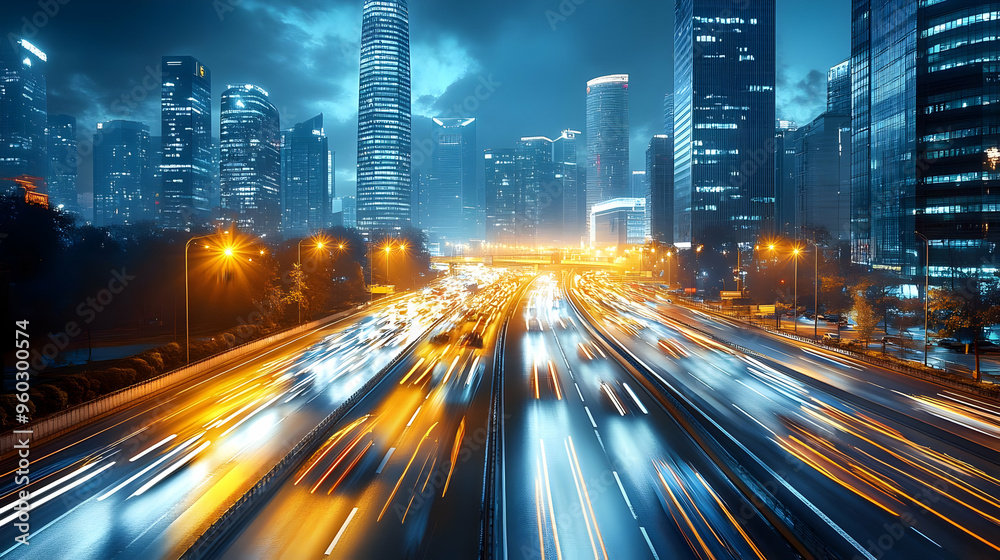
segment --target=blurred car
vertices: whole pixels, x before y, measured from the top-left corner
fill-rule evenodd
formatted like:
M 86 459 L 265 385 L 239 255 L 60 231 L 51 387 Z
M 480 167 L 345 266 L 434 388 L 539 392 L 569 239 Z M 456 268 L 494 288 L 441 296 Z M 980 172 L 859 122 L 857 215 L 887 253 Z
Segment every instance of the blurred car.
M 839 343 L 841 339 L 840 335 L 836 333 L 826 333 L 823 337 L 823 341 L 827 343 Z

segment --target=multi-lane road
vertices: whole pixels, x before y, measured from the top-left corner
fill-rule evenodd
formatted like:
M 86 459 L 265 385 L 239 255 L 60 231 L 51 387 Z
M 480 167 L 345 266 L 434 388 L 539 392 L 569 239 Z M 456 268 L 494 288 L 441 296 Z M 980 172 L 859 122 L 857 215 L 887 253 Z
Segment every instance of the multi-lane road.
M 1000 554 L 994 534 L 1000 522 L 1000 405 L 675 304 L 657 287 L 622 284 L 602 275 L 559 270 L 531 275 L 471 266 L 419 293 L 400 295 L 345 319 L 242 357 L 199 378 L 32 448 L 31 546 L 15 545 L 14 457 L 0 461 L 0 558 L 176 558 L 305 435 L 377 373 L 390 367 L 382 381 L 321 437 L 312 452 L 210 549 L 212 558 L 473 558 L 479 556 L 485 516 L 496 514 L 490 534 L 506 558 L 793 558 L 810 549 L 843 558 L 994 558 Z M 495 502 L 483 487 L 490 471 L 498 478 Z M 500 424 L 490 424 L 492 403 L 503 403 Z

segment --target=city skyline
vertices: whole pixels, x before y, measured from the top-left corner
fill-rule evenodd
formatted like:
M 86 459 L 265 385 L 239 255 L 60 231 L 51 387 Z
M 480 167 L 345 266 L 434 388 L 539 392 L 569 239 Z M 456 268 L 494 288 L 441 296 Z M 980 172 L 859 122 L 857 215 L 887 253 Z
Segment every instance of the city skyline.
M 338 152 L 337 183 L 342 194 L 355 192 L 357 87 L 362 3 L 337 2 L 318 10 L 310 5 L 293 3 L 284 15 L 263 4 L 218 2 L 218 6 L 180 6 L 167 10 L 156 4 L 115 11 L 89 28 L 87 38 L 96 56 L 82 57 L 65 41 L 83 32 L 73 14 L 85 7 L 67 4 L 42 27 L 27 26 L 39 48 L 49 53 L 50 112 L 76 116 L 81 137 L 89 138 L 97 123 L 118 118 L 148 123 L 152 137 L 160 136 L 158 81 L 159 56 L 169 54 L 190 54 L 211 68 L 217 84 L 252 82 L 268 90 L 285 123 L 300 122 L 323 111 L 332 151 Z M 479 18 L 489 33 L 470 33 L 467 22 L 475 13 L 435 17 L 435 5 L 423 3 L 412 8 L 413 52 L 414 152 L 418 150 L 416 139 L 431 139 L 433 117 L 476 117 L 480 122 L 480 146 L 511 146 L 518 138 L 568 128 L 585 130 L 584 98 L 578 83 L 616 70 L 633 73 L 630 167 L 638 171 L 645 168 L 645 147 L 651 135 L 661 132 L 662 113 L 657 114 L 663 94 L 671 91 L 670 46 L 657 36 L 669 37 L 673 16 L 673 5 L 656 6 L 651 17 L 640 17 L 597 4 L 582 6 L 563 21 L 549 22 L 546 11 L 560 16 L 558 1 L 544 7 L 524 2 L 511 4 L 502 18 Z M 807 53 L 789 49 L 779 56 L 778 96 L 789 114 L 782 117 L 804 122 L 820 114 L 825 102 L 826 69 L 849 55 L 849 2 L 824 6 L 825 16 L 843 19 L 843 25 L 822 31 L 831 35 Z M 501 24 L 517 17 L 528 22 L 549 51 L 569 55 L 575 48 L 592 51 L 581 68 L 552 68 L 540 61 L 514 66 L 497 49 L 514 48 L 517 40 Z M 779 23 L 786 21 L 778 36 L 779 45 L 814 38 L 802 29 L 816 15 L 791 0 L 778 0 Z M 139 17 L 168 21 L 180 17 L 196 23 L 177 35 L 154 29 L 135 35 L 120 20 Z M 609 18 L 629 18 L 628 26 L 650 30 L 637 37 L 617 31 L 602 37 L 585 37 L 588 26 Z M 0 23 L 18 34 L 39 8 L 34 2 L 14 0 L 10 14 L 0 14 Z M 90 160 L 81 160 L 81 190 L 91 192 Z M 522 120 L 503 117 L 506 106 L 521 106 L 531 113 Z M 538 97 L 538 87 L 568 102 L 556 103 Z M 218 115 L 221 88 L 217 86 L 212 94 L 212 113 Z M 257 31 L 258 26 L 289 31 L 284 37 Z M 232 57 L 226 53 L 231 47 L 256 56 Z M 212 137 L 219 138 L 218 121 L 213 118 Z M 275 62 L 265 67 L 252 62 L 261 58 Z M 221 33 L 228 38 L 224 44 L 210 39 Z M 121 40 L 141 48 L 119 49 Z M 107 39 L 95 30 L 107 25 Z M 292 42 L 310 35 L 316 40 Z M 322 75 L 309 70 L 323 68 Z

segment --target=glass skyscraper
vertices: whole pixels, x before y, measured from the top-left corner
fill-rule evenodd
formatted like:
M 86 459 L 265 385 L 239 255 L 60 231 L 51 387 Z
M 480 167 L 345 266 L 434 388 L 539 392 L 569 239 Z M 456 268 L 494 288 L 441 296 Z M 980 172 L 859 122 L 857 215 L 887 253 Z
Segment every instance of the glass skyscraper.
M 161 119 L 161 133 L 162 139 L 161 188 L 155 201 L 162 226 L 167 229 L 189 231 L 206 223 L 209 217 L 209 194 L 212 182 L 211 96 L 211 75 L 209 70 L 195 58 L 187 56 L 163 56 L 162 60 Z
M 286 237 L 304 237 L 330 226 L 333 195 L 329 174 L 330 157 L 328 139 L 324 132 L 323 115 L 319 114 L 311 119 L 297 124 L 291 129 L 282 132 L 281 153 L 281 186 L 282 230 Z
M 222 94 L 220 108 L 220 173 L 221 205 L 224 217 L 235 219 L 240 229 L 258 236 L 276 236 L 281 224 L 280 188 L 281 181 L 279 117 L 277 109 L 268 99 L 268 93 L 260 87 L 250 84 L 231 85 Z M 321 158 L 326 162 L 326 154 Z
M 587 82 L 586 112 L 587 136 L 587 211 L 589 231 L 589 215 L 594 204 L 616 198 L 627 197 L 630 191 L 629 146 L 629 77 L 626 73 L 595 78 Z
M 75 117 L 59 114 L 48 116 L 48 125 L 47 129 L 49 165 L 47 179 L 50 207 L 61 207 L 64 211 L 78 212 L 77 189 L 78 156 L 77 147 L 77 130 Z
M 559 240 L 564 244 L 578 246 L 586 231 L 586 199 L 585 186 L 581 176 L 581 170 L 578 164 L 578 137 L 581 132 L 567 129 L 562 131 L 561 135 L 552 142 L 553 149 L 552 160 L 555 167 L 555 179 L 558 184 L 562 199 L 562 234 Z
M 827 94 L 827 107 L 826 112 L 833 114 L 844 115 L 850 115 L 851 111 L 851 83 L 850 60 L 848 59 L 834 66 L 828 71 Z
M 427 232 L 432 242 L 464 243 L 475 238 L 479 227 L 479 195 L 476 174 L 476 118 L 433 118 L 433 136 L 432 168 L 428 183 L 428 198 L 424 213 L 420 217 L 422 226 Z
M 903 275 L 921 276 L 924 272 L 924 245 L 917 232 L 930 239 L 929 275 L 940 278 L 970 275 L 989 275 L 1000 268 L 996 263 L 997 244 L 1000 240 L 1000 137 L 994 124 L 1000 116 L 1000 43 L 995 27 L 1000 15 L 996 3 L 977 1 L 924 2 L 855 0 L 852 5 L 853 147 L 852 176 L 852 257 L 856 262 Z
M 775 233 L 787 236 L 794 236 L 798 230 L 798 218 L 796 200 L 796 182 L 795 159 L 797 135 L 797 127 L 795 121 L 779 120 L 776 127 L 774 148 L 775 160 Z
M 94 226 L 130 225 L 153 219 L 153 206 L 152 171 L 150 161 L 150 141 L 149 128 L 145 123 L 121 120 L 114 120 L 98 124 L 94 138 L 93 181 Z
M 557 235 L 561 236 L 562 202 L 555 176 L 555 167 L 552 161 L 552 140 L 545 137 L 523 137 L 517 143 L 515 153 L 515 186 L 517 201 L 514 223 L 516 242 L 521 245 L 550 244 Z
M 47 123 L 46 54 L 25 39 L 11 40 L 12 36 L 0 41 L 0 191 L 15 186 L 11 179 L 21 176 L 27 176 L 45 179 L 48 168 L 46 129 Z
M 673 245 L 673 174 L 674 170 L 672 138 L 667 133 L 653 136 L 646 151 L 646 179 L 649 185 L 650 194 L 647 206 L 650 222 L 650 235 L 653 240 L 669 245 Z
M 411 182 L 411 106 L 408 10 L 406 0 L 365 0 L 362 19 L 358 132 L 357 179 L 358 226 L 368 240 L 377 231 L 396 232 L 410 224 Z
M 488 149 L 484 151 L 486 196 L 486 238 L 489 243 L 512 245 L 516 243 L 515 230 L 515 217 L 517 209 L 517 197 L 515 176 L 516 160 L 514 150 L 506 149 Z
M 674 80 L 676 168 L 675 197 L 675 242 L 680 244 L 737 242 L 744 245 L 753 243 L 758 236 L 771 230 L 774 210 L 774 165 L 773 142 L 775 115 L 775 0 L 734 3 L 730 0 L 677 0 L 675 12 Z

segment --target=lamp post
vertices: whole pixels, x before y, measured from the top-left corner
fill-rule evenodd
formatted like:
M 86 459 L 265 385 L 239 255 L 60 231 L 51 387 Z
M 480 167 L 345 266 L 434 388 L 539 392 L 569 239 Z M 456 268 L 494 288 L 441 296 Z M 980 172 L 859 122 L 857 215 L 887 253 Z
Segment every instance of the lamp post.
M 188 255 L 190 245 L 194 240 L 211 237 L 211 235 L 201 235 L 190 238 L 185 244 L 184 257 L 185 296 L 185 341 L 186 363 L 190 363 L 190 332 L 189 309 L 189 262 Z M 227 257 L 232 256 L 234 250 L 230 247 L 226 247 L 224 253 Z
M 814 292 L 814 340 L 818 338 L 818 312 L 819 308 L 818 293 L 818 263 L 819 249 L 818 245 L 814 240 L 813 244 L 814 248 Z M 838 325 L 839 323 L 839 317 L 838 319 Z
M 302 324 L 302 319 L 301 315 L 302 309 L 302 304 L 301 299 L 303 295 L 302 292 L 302 276 L 303 274 L 301 268 L 301 254 L 302 242 L 307 240 L 302 238 L 298 243 L 298 256 L 297 261 L 299 269 L 298 286 L 299 291 L 298 310 L 298 324 Z M 316 246 L 317 249 L 322 249 L 324 245 L 324 241 L 317 241 Z
M 386 266 L 386 286 L 388 286 L 390 282 L 389 263 L 389 256 L 392 248 L 391 244 L 387 244 L 385 248 L 384 247 Z
M 798 278 L 797 273 L 798 256 L 801 251 L 797 246 L 793 250 L 793 255 L 795 263 L 794 266 L 794 285 L 793 308 L 794 330 L 797 334 L 797 318 L 798 320 L 797 311 L 797 282 Z
M 925 242 L 925 259 L 924 263 L 925 273 L 924 308 L 924 337 L 923 341 L 924 349 L 924 366 L 927 367 L 928 363 L 928 337 L 927 339 L 928 329 L 929 289 L 929 239 L 924 235 L 919 232 L 914 233 L 918 236 Z

